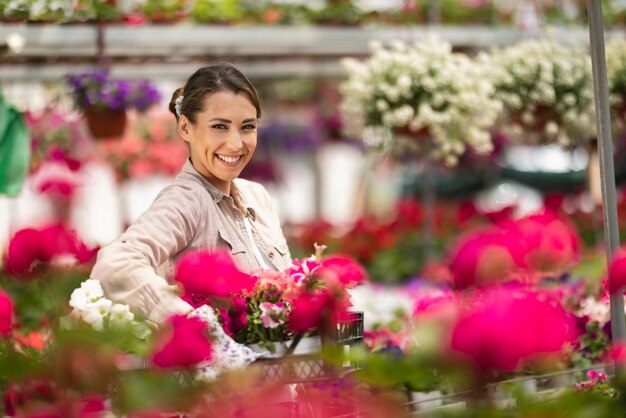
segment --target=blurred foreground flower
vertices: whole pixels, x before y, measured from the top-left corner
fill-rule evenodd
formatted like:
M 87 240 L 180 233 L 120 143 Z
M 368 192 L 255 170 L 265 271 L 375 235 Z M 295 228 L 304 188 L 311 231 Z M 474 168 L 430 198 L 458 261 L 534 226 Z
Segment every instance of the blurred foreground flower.
M 198 318 L 191 318 L 180 315 L 175 315 L 170 318 L 165 326 L 157 335 L 151 358 L 151 362 L 159 368 L 186 368 L 191 367 L 203 361 L 211 358 L 212 352 L 212 346 L 208 336 L 207 324 Z
M 513 235 L 496 230 L 490 230 L 476 232 L 468 235 L 457 244 L 452 253 L 450 267 L 454 278 L 455 288 L 464 289 L 471 286 L 482 286 L 504 281 L 522 267 L 523 248 L 519 240 Z
M 482 372 L 494 371 L 511 372 L 539 360 L 544 356 L 558 355 L 565 346 L 576 339 L 576 326 L 572 319 L 557 302 L 547 299 L 540 293 L 513 287 L 500 287 L 486 290 L 474 296 L 465 310 L 461 312 L 459 319 L 452 330 L 451 347 L 454 352 L 467 355 Z
M 10 334 L 15 324 L 15 314 L 13 302 L 10 296 L 1 289 L 0 290 L 0 335 L 5 337 Z
M 75 231 L 69 230 L 61 225 L 53 225 L 38 229 L 32 228 L 22 229 L 14 234 L 9 244 L 5 265 L 8 273 L 18 276 L 31 276 L 39 265 L 45 264 L 66 266 L 76 264 L 83 264 L 92 260 L 96 253 L 96 249 L 90 249 L 79 239 Z
M 608 288 L 611 295 L 623 289 L 626 285 L 626 247 L 621 247 L 613 256 L 608 267 Z
M 253 276 L 240 272 L 229 253 L 224 251 L 220 252 L 199 251 L 188 253 L 179 259 L 173 280 L 183 285 L 185 298 L 194 305 L 210 297 L 228 298 L 245 290 L 251 291 L 256 281 Z

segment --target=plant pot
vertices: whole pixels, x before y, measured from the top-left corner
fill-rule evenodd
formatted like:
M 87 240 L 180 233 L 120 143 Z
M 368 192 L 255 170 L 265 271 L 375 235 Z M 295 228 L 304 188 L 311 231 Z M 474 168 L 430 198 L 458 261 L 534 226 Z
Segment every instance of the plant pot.
M 122 136 L 126 127 L 127 115 L 125 110 L 98 110 L 91 108 L 86 108 L 84 112 L 87 122 L 88 127 L 92 135 L 95 139 L 114 138 Z

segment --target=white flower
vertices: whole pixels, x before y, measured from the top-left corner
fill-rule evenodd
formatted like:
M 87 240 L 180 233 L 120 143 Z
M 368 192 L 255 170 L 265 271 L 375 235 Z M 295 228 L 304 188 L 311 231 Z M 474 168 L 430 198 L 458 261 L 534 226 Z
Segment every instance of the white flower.
M 89 303 L 81 312 L 82 319 L 89 324 L 96 330 L 103 330 L 103 325 L 104 319 L 110 312 L 112 304 L 110 300 L 102 298 L 93 303 Z
M 89 279 L 81 283 L 81 289 L 85 292 L 86 296 L 89 300 L 94 301 L 104 296 L 104 292 L 99 281 L 94 279 Z
M 126 325 L 134 319 L 134 314 L 130 310 L 128 305 L 122 304 L 113 304 L 110 309 L 110 313 L 109 322 L 112 326 L 119 326 Z
M 69 305 L 76 310 L 80 311 L 84 309 L 89 302 L 90 302 L 84 289 L 78 288 L 73 291 L 70 297 Z
M 610 308 L 608 303 L 604 303 L 595 299 L 594 297 L 589 296 L 581 302 L 581 308 L 580 315 L 584 316 L 588 316 L 592 321 L 596 321 L 601 325 L 603 325 L 609 321 L 610 317 Z

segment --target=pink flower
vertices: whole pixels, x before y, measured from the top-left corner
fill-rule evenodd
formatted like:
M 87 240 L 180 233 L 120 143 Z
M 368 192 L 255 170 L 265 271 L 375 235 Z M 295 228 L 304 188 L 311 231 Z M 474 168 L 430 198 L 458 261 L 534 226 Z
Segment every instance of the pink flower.
M 142 159 L 140 159 L 132 162 L 129 169 L 129 173 L 131 177 L 135 177 L 139 178 L 148 176 L 155 172 L 154 164 L 150 161 Z
M 619 365 L 623 365 L 626 364 L 626 342 L 618 342 L 613 343 L 613 346 L 609 349 L 605 355 L 605 361 L 610 362 L 614 362 Z
M 285 270 L 285 273 L 292 278 L 294 282 L 299 282 L 305 280 L 309 278 L 319 269 L 320 265 L 313 257 L 309 257 L 301 260 L 294 259 L 290 267 Z
M 44 263 L 67 262 L 67 259 L 83 264 L 89 262 L 95 255 L 98 249 L 90 249 L 79 239 L 74 231 L 68 230 L 61 225 L 52 225 L 40 229 L 28 228 L 16 232 L 10 241 L 5 264 L 8 273 L 19 276 L 29 276 L 39 264 Z
M 504 281 L 512 275 L 522 264 L 521 260 L 523 252 L 523 247 L 513 234 L 506 234 L 497 230 L 489 230 L 471 233 L 461 240 L 452 251 L 450 267 L 454 280 L 457 289 L 463 289 L 472 286 L 479 286 Z
M 276 328 L 284 322 L 283 316 L 285 312 L 283 304 L 279 302 L 275 304 L 270 302 L 263 302 L 258 305 L 261 311 L 260 319 L 262 320 L 264 328 Z
M 347 308 L 351 305 L 348 299 L 344 294 L 343 298 L 336 295 L 332 295 L 328 289 L 320 289 L 315 292 L 305 292 L 293 301 L 292 308 L 289 317 L 289 328 L 293 331 L 299 333 L 303 333 L 309 330 L 331 326 L 347 318 Z
M 587 377 L 592 380 L 598 382 L 604 382 L 607 380 L 607 376 L 605 372 L 604 371 L 594 370 L 589 370 L 587 373 Z
M 68 198 L 72 196 L 77 188 L 82 185 L 82 179 L 78 173 L 70 168 L 71 164 L 64 161 L 56 160 L 58 161 L 47 161 L 42 164 L 32 176 L 35 189 L 39 192 L 47 194 L 58 195 Z
M 0 289 L 0 335 L 5 337 L 10 334 L 15 324 L 15 317 L 14 306 L 13 302 L 11 298 L 7 293 Z
M 151 360 L 153 364 L 160 368 L 183 368 L 190 367 L 204 360 L 210 359 L 212 352 L 212 346 L 208 336 L 207 326 L 200 318 L 187 317 L 183 315 L 174 315 L 168 319 L 164 330 L 158 335 L 154 345 Z
M 476 366 L 483 371 L 497 370 L 510 372 L 516 370 L 526 362 L 531 361 L 540 356 L 558 354 L 565 344 L 573 341 L 577 336 L 576 326 L 572 319 L 559 304 L 545 298 L 542 294 L 521 289 L 508 287 L 485 290 L 475 298 L 460 316 L 452 332 L 451 345 L 453 352 L 464 354 L 471 358 Z
M 552 272 L 570 265 L 578 259 L 580 240 L 573 226 L 553 212 L 545 211 L 545 212 L 529 216 L 508 224 L 507 229 L 510 233 L 518 233 L 526 248 L 524 261 L 530 268 L 540 272 Z
M 451 311 L 456 311 L 457 307 L 457 296 L 452 292 L 443 292 L 438 294 L 431 294 L 425 295 L 416 300 L 413 314 L 416 319 L 423 316 L 437 315 Z
M 205 250 L 196 252 L 190 252 L 181 257 L 177 264 L 174 280 L 183 285 L 186 296 L 203 298 L 210 297 L 228 297 L 251 291 L 255 284 L 255 279 L 251 276 L 240 271 L 229 253 L 225 251 L 213 252 Z
M 323 276 L 330 274 L 334 276 L 337 280 L 347 288 L 352 288 L 361 283 L 365 282 L 368 277 L 367 272 L 364 267 L 351 257 L 344 254 L 338 254 L 325 258 L 321 263 L 321 269 L 320 271 Z
M 623 246 L 615 252 L 608 267 L 608 289 L 610 294 L 613 294 L 619 291 L 626 285 L 626 247 Z

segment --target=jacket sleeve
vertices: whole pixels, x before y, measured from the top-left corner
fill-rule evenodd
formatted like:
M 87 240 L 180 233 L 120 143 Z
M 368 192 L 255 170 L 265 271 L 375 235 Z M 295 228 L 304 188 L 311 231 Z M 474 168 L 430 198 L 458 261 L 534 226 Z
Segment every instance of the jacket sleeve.
M 191 185 L 177 184 L 168 187 L 161 192 L 146 212 L 116 240 L 99 251 L 91 277 L 100 281 L 107 297 L 115 302 L 126 304 L 136 313 L 158 324 L 162 323 L 171 314 L 187 314 L 193 310 L 192 306 L 181 299 L 175 292 L 175 287 L 170 285 L 165 278 L 157 274 L 157 268 L 167 262 L 169 258 L 185 249 L 200 225 L 203 193 Z

